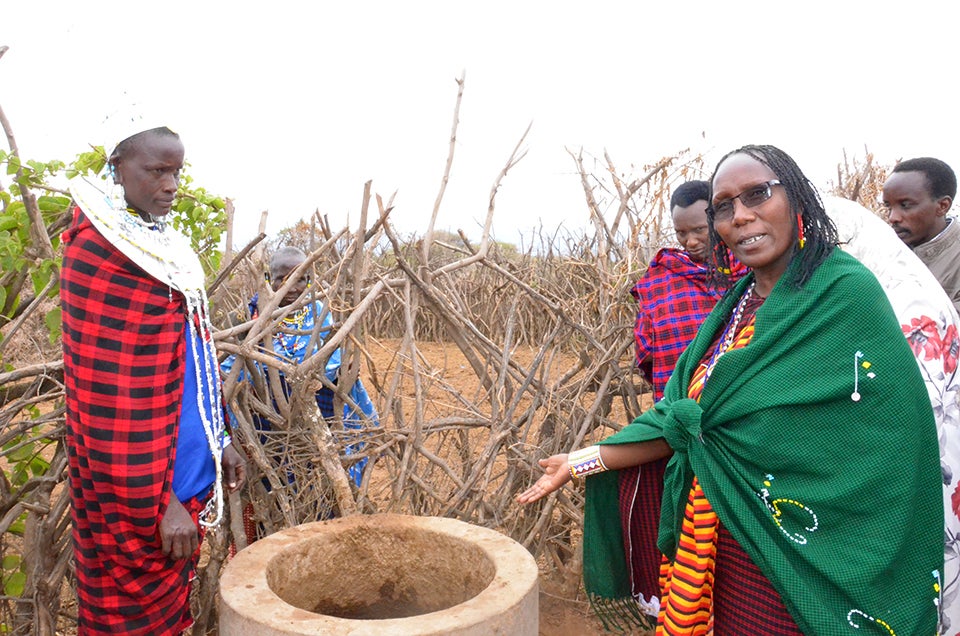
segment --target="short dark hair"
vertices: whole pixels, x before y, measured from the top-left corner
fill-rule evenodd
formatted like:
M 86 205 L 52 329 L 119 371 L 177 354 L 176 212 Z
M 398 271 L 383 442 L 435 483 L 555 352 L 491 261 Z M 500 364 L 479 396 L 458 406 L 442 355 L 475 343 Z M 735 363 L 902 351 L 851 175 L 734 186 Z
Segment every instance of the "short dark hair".
M 720 166 L 731 156 L 739 154 L 747 155 L 769 168 L 784 187 L 792 213 L 801 215 L 805 241 L 804 248 L 792 257 L 799 261 L 792 275 L 792 283 L 796 289 L 802 288 L 819 265 L 826 260 L 838 243 L 838 233 L 834 224 L 827 214 L 817 191 L 792 158 L 779 148 L 769 145 L 748 145 L 728 153 L 719 161 L 711 178 L 711 197 L 707 212 L 711 253 L 719 272 L 730 271 L 729 252 L 715 229 L 712 205 L 712 185 Z
M 949 165 L 938 159 L 930 157 L 920 157 L 902 161 L 893 168 L 893 173 L 920 171 L 925 175 L 931 197 L 937 199 L 948 197 L 952 200 L 956 198 L 957 188 L 957 177 Z
M 158 127 L 139 132 L 119 142 L 108 159 L 109 164 L 115 166 L 130 150 L 137 142 L 138 140 L 147 135 L 166 136 L 171 136 L 177 139 L 180 138 L 179 134 L 166 127 Z
M 699 180 L 692 180 L 681 184 L 673 191 L 670 201 L 670 208 L 671 212 L 675 207 L 687 207 L 700 200 L 710 203 L 710 185 L 707 181 Z
M 296 261 L 298 265 L 307 259 L 304 251 L 297 247 L 293 246 L 284 246 L 277 249 L 272 255 L 269 266 L 270 274 L 272 279 L 276 279 L 278 275 L 278 269 L 282 266 L 288 266 L 291 261 Z

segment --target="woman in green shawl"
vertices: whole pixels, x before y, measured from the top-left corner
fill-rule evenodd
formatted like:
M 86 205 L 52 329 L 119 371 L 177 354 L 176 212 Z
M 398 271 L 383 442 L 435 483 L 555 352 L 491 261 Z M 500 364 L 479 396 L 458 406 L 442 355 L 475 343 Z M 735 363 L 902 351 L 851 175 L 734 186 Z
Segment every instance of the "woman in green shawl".
M 584 580 L 594 605 L 606 618 L 657 613 L 657 634 L 861 634 L 910 635 L 939 633 L 943 518 L 938 444 L 932 409 L 916 362 L 880 284 L 866 268 L 836 247 L 837 233 L 812 185 L 789 155 L 772 146 L 746 146 L 723 157 L 712 177 L 708 215 L 715 265 L 724 272 L 727 248 L 752 271 L 722 299 L 679 360 L 661 401 L 622 431 L 589 448 L 539 461 L 546 473 L 517 499 L 521 504 L 535 501 L 572 479 L 589 476 L 584 521 Z M 664 555 L 660 598 L 632 599 L 620 518 L 636 523 L 659 523 L 658 547 Z M 660 510 L 618 508 L 616 470 L 670 456 Z

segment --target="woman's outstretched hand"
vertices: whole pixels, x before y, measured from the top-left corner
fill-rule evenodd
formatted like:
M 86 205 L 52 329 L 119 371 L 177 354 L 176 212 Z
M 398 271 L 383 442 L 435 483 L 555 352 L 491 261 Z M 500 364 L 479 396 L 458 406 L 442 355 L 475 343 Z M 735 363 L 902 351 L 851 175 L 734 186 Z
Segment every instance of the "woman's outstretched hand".
M 567 454 L 558 454 L 545 459 L 540 459 L 538 463 L 544 470 L 544 475 L 539 478 L 535 484 L 517 496 L 516 501 L 521 504 L 526 504 L 534 502 L 555 491 L 571 480 Z

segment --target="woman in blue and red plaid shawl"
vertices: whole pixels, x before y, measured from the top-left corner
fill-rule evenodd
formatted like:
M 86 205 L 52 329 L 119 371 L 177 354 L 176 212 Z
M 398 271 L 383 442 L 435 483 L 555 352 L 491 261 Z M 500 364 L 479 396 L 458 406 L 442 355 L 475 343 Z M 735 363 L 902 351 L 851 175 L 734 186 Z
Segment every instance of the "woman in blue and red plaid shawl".
M 163 222 L 174 201 L 185 150 L 177 135 L 166 128 L 154 128 L 126 137 L 110 155 L 110 169 L 119 188 L 112 197 L 105 182 L 77 182 L 71 189 L 76 203 L 73 226 L 66 232 L 61 284 L 69 465 L 77 585 L 79 634 L 180 634 L 192 624 L 188 596 L 204 527 L 216 524 L 222 512 L 221 478 L 234 491 L 243 481 L 243 462 L 226 437 L 215 351 L 210 340 L 202 270 L 188 243 Z
M 706 211 L 709 199 L 709 182 L 696 180 L 682 183 L 672 194 L 670 204 L 675 233 L 682 249 L 662 248 L 650 262 L 647 271 L 630 292 L 639 303 L 635 326 L 636 363 L 653 388 L 654 401 L 659 401 L 680 355 L 694 337 L 702 323 L 724 293 L 707 267 L 709 238 Z M 659 584 L 660 553 L 656 546 L 657 523 L 637 524 L 630 513 L 621 515 L 626 554 L 631 554 L 630 571 L 634 596 L 645 603 L 660 593 Z M 663 489 L 663 475 L 668 458 L 640 467 L 632 467 L 621 471 L 619 484 L 621 507 L 630 511 L 639 500 L 638 509 L 658 511 Z M 732 270 L 730 278 L 735 283 L 747 270 L 731 256 Z M 650 612 L 655 615 L 655 606 L 650 604 Z

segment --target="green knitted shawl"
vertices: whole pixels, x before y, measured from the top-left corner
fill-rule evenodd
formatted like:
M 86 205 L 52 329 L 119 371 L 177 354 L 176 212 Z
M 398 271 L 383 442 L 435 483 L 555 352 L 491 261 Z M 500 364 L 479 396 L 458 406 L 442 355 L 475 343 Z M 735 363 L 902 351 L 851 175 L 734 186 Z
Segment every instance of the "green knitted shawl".
M 807 634 L 933 634 L 937 629 L 937 585 L 943 565 L 943 507 L 938 442 L 930 402 L 914 357 L 882 289 L 872 274 L 850 256 L 836 249 L 799 291 L 789 283 L 789 270 L 757 312 L 755 334 L 747 347 L 729 352 L 719 360 L 698 402 L 685 397 L 690 378 L 753 276 L 743 279 L 717 306 L 679 360 L 661 401 L 602 444 L 622 444 L 664 438 L 675 451 L 666 469 L 658 545 L 669 558 L 675 553 L 683 512 L 694 474 L 719 518 L 776 589 L 799 627 Z M 596 608 L 616 611 L 630 608 L 629 576 L 625 562 L 617 496 L 617 472 L 607 472 L 588 478 L 584 526 L 584 580 Z

